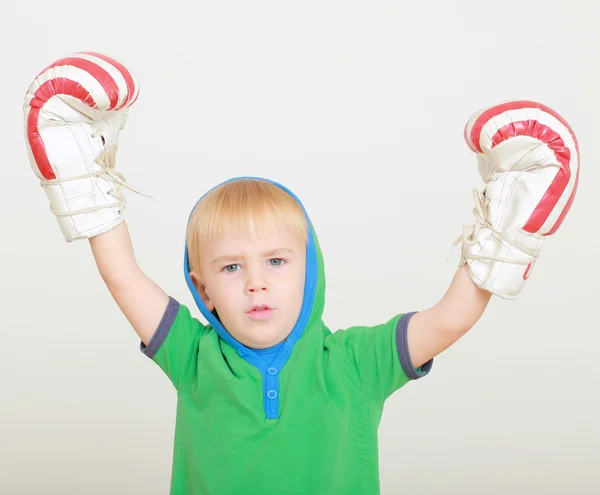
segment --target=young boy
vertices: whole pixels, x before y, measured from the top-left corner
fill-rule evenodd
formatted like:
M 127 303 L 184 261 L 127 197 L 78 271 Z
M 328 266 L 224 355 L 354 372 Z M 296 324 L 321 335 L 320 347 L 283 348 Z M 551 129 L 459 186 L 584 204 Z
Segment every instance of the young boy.
M 332 332 L 322 320 L 325 296 L 325 275 L 323 257 L 313 225 L 300 200 L 284 186 L 263 178 L 239 177 L 215 186 L 197 202 L 189 217 L 184 252 L 184 277 L 206 324 L 201 322 L 185 307 L 150 280 L 136 263 L 123 212 L 125 203 L 119 186 L 129 187 L 115 168 L 116 141 L 138 92 L 136 79 L 123 65 L 99 53 L 84 53 L 60 60 L 41 73 L 29 89 L 25 106 L 29 155 L 66 240 L 89 239 L 98 269 L 114 299 L 141 339 L 141 350 L 163 370 L 178 391 L 178 401 L 171 488 L 172 494 L 379 494 L 377 429 L 386 399 L 405 384 L 429 374 L 434 359 L 476 324 L 493 294 L 509 299 L 518 297 L 545 240 L 562 222 L 576 191 L 579 158 L 575 136 L 564 120 L 549 108 L 533 102 L 513 102 L 494 106 L 472 116 L 465 129 L 466 141 L 477 154 L 486 189 L 474 195 L 476 224 L 463 232 L 461 263 L 446 293 L 438 303 L 424 311 L 401 312 L 373 327 L 357 326 Z

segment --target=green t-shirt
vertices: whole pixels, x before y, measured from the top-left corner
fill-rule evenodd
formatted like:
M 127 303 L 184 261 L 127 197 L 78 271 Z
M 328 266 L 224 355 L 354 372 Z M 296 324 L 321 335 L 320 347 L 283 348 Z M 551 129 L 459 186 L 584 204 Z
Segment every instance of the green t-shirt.
M 142 348 L 164 371 L 176 388 L 178 399 L 171 486 L 171 494 L 262 495 L 379 494 L 378 459 L 378 427 L 385 399 L 409 381 L 429 373 L 432 361 L 417 371 L 412 368 L 406 345 L 406 327 L 412 313 L 395 316 L 381 325 L 370 327 L 358 326 L 332 332 L 322 323 L 307 328 L 296 343 L 287 363 L 281 371 L 277 398 L 264 393 L 263 378 L 257 368 L 248 362 L 211 327 L 203 324 L 192 316 L 188 308 L 171 299 L 160 326 L 149 345 Z M 266 419 L 263 402 L 279 398 L 278 418 Z
M 260 351 L 246 347 L 231 336 L 215 314 L 206 307 L 191 281 L 187 246 L 184 253 L 184 278 L 200 311 L 207 320 L 205 325 L 192 316 L 189 309 L 172 298 L 152 339 L 142 351 L 162 368 L 176 389 L 178 398 L 171 485 L 171 495 L 375 495 L 379 493 L 378 460 L 378 427 L 385 400 L 402 386 L 429 373 L 433 359 L 417 370 L 412 367 L 405 333 L 412 313 L 398 314 L 377 326 L 356 326 L 331 332 L 322 319 L 325 301 L 325 274 L 323 257 L 314 228 L 300 200 L 284 186 L 273 182 L 291 195 L 303 209 L 307 221 L 306 274 L 302 307 L 294 327 L 285 341 L 272 348 Z

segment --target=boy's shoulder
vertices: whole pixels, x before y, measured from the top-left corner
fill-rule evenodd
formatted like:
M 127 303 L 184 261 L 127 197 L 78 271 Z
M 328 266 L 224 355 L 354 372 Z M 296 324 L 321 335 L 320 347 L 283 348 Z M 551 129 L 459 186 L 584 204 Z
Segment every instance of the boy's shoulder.
M 433 360 L 417 369 L 413 367 L 408 349 L 407 336 L 408 323 L 415 312 L 396 314 L 384 322 L 373 325 L 357 325 L 339 329 L 332 332 L 328 330 L 324 340 L 324 346 L 339 356 L 349 374 L 367 391 L 376 398 L 383 400 L 410 381 L 419 379 L 429 374 L 433 364 Z

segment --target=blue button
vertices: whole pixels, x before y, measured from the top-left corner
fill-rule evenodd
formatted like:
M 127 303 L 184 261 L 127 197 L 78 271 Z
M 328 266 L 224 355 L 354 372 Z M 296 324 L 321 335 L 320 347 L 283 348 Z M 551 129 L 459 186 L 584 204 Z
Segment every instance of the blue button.
M 274 390 L 269 390 L 267 393 L 267 397 L 270 399 L 275 399 L 277 396 L 277 392 Z
M 276 368 L 272 367 L 271 367 L 267 369 L 268 374 L 272 375 L 276 375 L 278 371 Z
M 241 348 L 238 349 L 238 353 L 240 356 L 244 356 L 246 353 L 245 349 Z

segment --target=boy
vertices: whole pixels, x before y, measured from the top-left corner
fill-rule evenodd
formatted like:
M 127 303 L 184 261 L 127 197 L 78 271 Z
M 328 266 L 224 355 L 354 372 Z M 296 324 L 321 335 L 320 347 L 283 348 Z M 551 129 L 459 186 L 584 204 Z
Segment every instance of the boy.
M 132 73 L 113 59 L 97 53 L 84 53 L 60 60 L 42 72 L 30 88 L 25 103 L 29 156 L 67 241 L 88 238 L 101 276 L 116 302 L 141 339 L 141 351 L 160 366 L 179 392 L 171 487 L 172 494 L 378 494 L 377 428 L 386 398 L 401 387 L 430 373 L 434 357 L 453 344 L 478 321 L 493 294 L 512 300 L 519 295 L 546 237 L 557 229 L 571 205 L 577 186 L 579 157 L 575 136 L 564 120 L 550 109 L 534 102 L 514 102 L 493 106 L 472 116 L 465 129 L 466 142 L 476 152 L 486 188 L 474 194 L 476 223 L 463 231 L 461 263 L 446 293 L 438 303 L 423 311 L 397 314 L 374 327 L 357 326 L 332 332 L 322 320 L 325 291 L 324 262 L 316 234 L 301 201 L 286 187 L 263 178 L 234 178 L 213 188 L 196 203 L 188 222 L 184 255 L 184 276 L 207 325 L 193 317 L 190 310 L 165 293 L 137 266 L 123 214 L 125 205 L 120 186 L 129 187 L 114 167 L 118 136 L 139 89 Z

